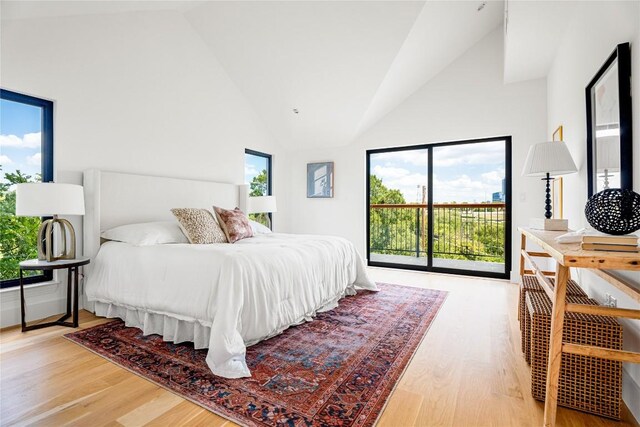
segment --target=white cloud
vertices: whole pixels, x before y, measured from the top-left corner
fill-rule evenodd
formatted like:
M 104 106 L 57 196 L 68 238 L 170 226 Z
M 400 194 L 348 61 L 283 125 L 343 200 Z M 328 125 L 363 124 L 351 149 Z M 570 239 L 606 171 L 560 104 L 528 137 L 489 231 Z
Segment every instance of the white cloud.
M 427 177 L 426 173 L 428 153 L 426 149 L 416 150 L 399 151 L 373 154 L 371 157 L 372 162 L 379 163 L 373 167 L 372 173 L 381 179 L 387 188 L 400 190 L 407 202 L 420 202 L 422 198 L 422 194 L 421 187 L 427 183 Z M 423 167 L 424 173 L 415 172 L 415 166 Z
M 398 151 L 381 153 L 371 154 L 372 161 L 385 161 L 387 165 L 389 165 L 395 162 L 406 163 L 419 166 L 424 166 L 426 169 L 428 153 L 426 149 L 419 150 L 414 150 Z
M 22 139 L 18 137 L 15 135 L 0 135 L 0 146 L 3 147 L 14 147 L 21 146 L 22 144 Z
M 0 165 L 4 165 L 13 163 L 11 159 L 7 156 L 5 155 L 0 155 Z
M 244 172 L 245 176 L 250 176 L 257 175 L 258 173 L 257 168 L 256 170 L 255 165 L 251 164 L 245 164 L 244 168 Z
M 36 133 L 29 133 L 24 135 L 23 138 L 23 143 L 25 148 L 41 148 L 42 138 L 40 131 Z
M 470 190 L 475 190 L 483 188 L 483 183 L 480 181 L 476 181 L 472 180 L 469 176 L 463 174 L 455 179 L 444 182 L 447 187 L 452 187 Z
M 473 144 L 465 144 L 435 147 L 433 148 L 434 166 L 446 167 L 465 164 L 474 165 L 490 165 L 503 164 L 505 159 L 505 145 L 504 141 L 496 141 Z M 384 161 L 387 166 L 391 166 L 395 163 L 408 164 L 427 167 L 428 152 L 425 148 L 418 150 L 410 150 L 371 154 L 372 161 L 382 163 Z
M 427 184 L 427 175 L 416 173 L 411 174 L 406 171 L 408 173 L 401 176 L 396 176 L 395 178 L 383 179 L 383 183 L 387 188 L 399 190 L 403 195 L 406 202 L 422 202 L 422 192 L 421 187 Z
M 32 148 L 40 148 L 42 140 L 40 131 L 36 133 L 30 133 L 26 134 L 21 138 L 15 135 L 0 135 L 0 147 Z
M 41 153 L 39 152 L 35 154 L 26 158 L 27 162 L 27 164 L 37 166 L 41 165 Z
M 441 180 L 434 176 L 434 202 L 481 202 L 491 200 L 492 193 L 500 190 L 499 186 L 495 183 L 484 181 L 475 180 L 464 174 L 450 180 Z
M 383 180 L 386 178 L 391 179 L 395 179 L 409 175 L 411 173 L 407 169 L 394 167 L 390 166 L 384 166 L 376 165 L 373 169 L 373 173 L 378 177 Z
M 505 175 L 504 170 L 500 169 L 501 170 L 495 170 L 481 174 L 482 178 L 486 181 L 493 183 L 501 183 L 503 178 L 505 177 Z
M 503 141 L 490 142 L 475 144 L 468 144 L 454 145 L 434 148 L 434 166 L 446 167 L 451 166 L 464 164 L 473 165 L 494 165 L 504 163 L 505 157 L 504 149 L 505 145 Z
M 482 175 L 487 175 L 489 179 L 485 176 L 480 180 L 474 179 L 465 174 L 460 175 L 448 180 L 440 180 L 434 173 L 434 202 L 480 202 L 490 200 L 493 192 L 500 191 L 503 174 L 498 171 L 492 171 Z M 405 199 L 409 203 L 422 201 L 422 185 L 426 186 L 428 182 L 427 174 L 411 173 L 405 169 L 376 166 L 374 170 L 375 175 L 379 177 L 387 188 L 400 190 Z

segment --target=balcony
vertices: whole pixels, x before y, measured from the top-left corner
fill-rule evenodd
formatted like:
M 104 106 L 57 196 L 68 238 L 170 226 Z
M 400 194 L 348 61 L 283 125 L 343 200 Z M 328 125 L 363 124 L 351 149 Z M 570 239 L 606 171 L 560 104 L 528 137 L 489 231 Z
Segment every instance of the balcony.
M 433 267 L 448 269 L 500 273 L 505 273 L 505 203 L 460 204 L 433 204 Z M 427 266 L 428 242 L 428 209 L 426 204 L 371 204 L 370 209 L 370 260 L 374 262 L 418 266 Z

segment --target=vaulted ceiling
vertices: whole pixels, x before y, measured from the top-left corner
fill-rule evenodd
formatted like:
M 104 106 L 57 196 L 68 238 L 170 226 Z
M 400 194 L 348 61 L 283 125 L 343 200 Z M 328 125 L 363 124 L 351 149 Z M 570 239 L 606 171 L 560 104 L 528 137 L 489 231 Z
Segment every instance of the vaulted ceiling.
M 361 1 L 348 2 L 331 1 L 309 2 L 209 2 L 188 10 L 185 15 L 222 64 L 278 140 L 291 148 L 347 145 L 502 22 L 503 2 L 488 2 L 481 11 L 476 10 L 482 2 L 454 1 Z
M 520 1 L 516 2 L 509 2 L 506 13 L 507 17 L 506 33 L 504 49 L 505 67 L 504 81 L 509 83 L 546 77 L 556 55 L 557 48 L 561 41 L 565 30 L 575 16 L 578 8 L 587 6 L 588 1 Z
M 77 15 L 173 10 L 182 15 L 210 49 L 278 141 L 291 149 L 346 145 L 369 128 L 486 35 L 502 24 L 504 9 L 503 1 L 390 1 L 96 1 L 2 2 L 2 19 L 23 19 Z

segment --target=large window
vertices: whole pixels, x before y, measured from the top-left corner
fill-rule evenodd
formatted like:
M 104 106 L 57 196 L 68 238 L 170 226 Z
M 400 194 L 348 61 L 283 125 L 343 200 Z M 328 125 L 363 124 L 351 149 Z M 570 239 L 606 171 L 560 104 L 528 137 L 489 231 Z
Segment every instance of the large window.
M 248 149 L 245 149 L 245 183 L 250 186 L 249 192 L 251 197 L 272 195 L 272 166 L 271 164 L 272 156 L 268 154 Z M 269 227 L 271 223 L 271 214 L 263 213 L 251 213 L 248 217 Z
M 49 101 L 5 90 L 0 90 L 0 288 L 18 285 L 19 270 L 18 265 L 20 261 L 37 257 L 37 233 L 41 218 L 15 217 L 15 185 L 20 183 L 45 181 L 53 181 L 53 103 Z M 33 283 L 52 279 L 51 272 L 32 271 L 25 273 L 25 283 Z

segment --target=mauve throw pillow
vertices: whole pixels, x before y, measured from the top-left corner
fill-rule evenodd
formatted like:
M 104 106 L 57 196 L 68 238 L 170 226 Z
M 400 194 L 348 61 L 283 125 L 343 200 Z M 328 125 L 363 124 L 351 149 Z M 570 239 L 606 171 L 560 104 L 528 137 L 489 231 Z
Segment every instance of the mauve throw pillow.
M 213 208 L 217 216 L 220 225 L 227 237 L 229 243 L 233 243 L 244 238 L 253 237 L 253 230 L 246 215 L 238 208 L 232 210 L 228 210 L 213 206 Z

